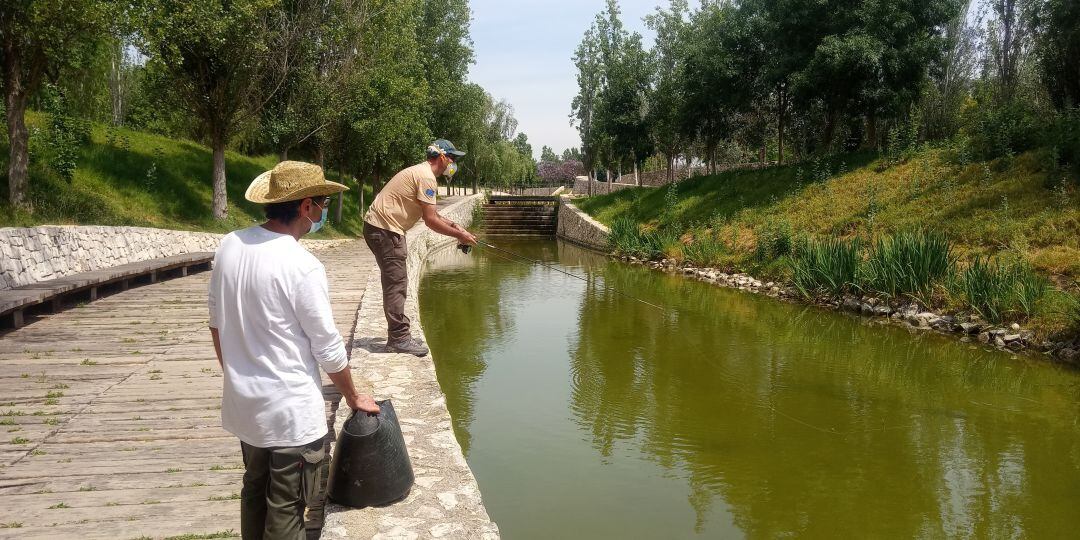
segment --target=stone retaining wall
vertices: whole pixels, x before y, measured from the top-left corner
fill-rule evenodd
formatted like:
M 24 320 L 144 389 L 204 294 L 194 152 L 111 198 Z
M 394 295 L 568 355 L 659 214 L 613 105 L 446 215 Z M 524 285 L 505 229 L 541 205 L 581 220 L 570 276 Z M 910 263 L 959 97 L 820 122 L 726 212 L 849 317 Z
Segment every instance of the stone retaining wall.
M 564 196 L 560 200 L 558 215 L 557 236 L 573 243 L 597 250 L 607 251 L 610 229 L 573 205 L 568 197 Z
M 222 237 L 218 234 L 133 227 L 85 226 L 41 226 L 29 228 L 0 228 L 0 290 L 31 284 L 37 282 L 125 264 L 192 252 L 215 251 Z
M 621 183 L 608 183 L 597 181 L 593 182 L 594 195 L 617 191 L 624 189 L 639 187 L 635 184 Z M 578 195 L 588 195 L 588 180 L 578 179 L 574 182 L 573 192 Z
M 393 398 L 416 477 L 414 488 L 404 500 L 379 508 L 351 509 L 329 504 L 321 536 L 325 540 L 342 540 L 356 538 L 449 538 L 497 540 L 500 533 L 484 508 L 478 486 L 454 434 L 445 396 L 437 380 L 434 358 L 385 352 L 386 325 L 382 307 L 380 273 L 376 269 L 370 273 L 357 318 L 350 365 L 364 385 L 369 385 L 377 399 Z M 417 298 L 418 285 L 428 256 L 439 250 L 452 249 L 455 239 L 434 233 L 421 223 L 407 233 L 409 294 L 405 310 L 412 321 L 414 335 L 422 336 Z M 471 223 L 474 208 L 484 200 L 481 196 L 472 196 L 439 210 L 442 215 L 465 226 Z M 340 429 L 350 413 L 347 407 L 338 407 L 335 428 Z
M 193 252 L 215 252 L 223 234 L 136 227 L 90 226 L 54 226 L 50 225 L 27 228 L 0 228 L 0 291 L 38 282 L 120 265 Z M 305 240 L 301 242 L 312 251 L 338 244 L 341 240 Z

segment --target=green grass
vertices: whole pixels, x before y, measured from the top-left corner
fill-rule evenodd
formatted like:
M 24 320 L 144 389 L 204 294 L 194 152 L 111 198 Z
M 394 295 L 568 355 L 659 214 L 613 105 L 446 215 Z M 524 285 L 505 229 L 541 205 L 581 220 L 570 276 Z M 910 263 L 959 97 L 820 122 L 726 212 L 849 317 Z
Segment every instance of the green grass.
M 634 188 L 575 201 L 575 205 L 610 227 L 620 218 L 627 218 L 647 231 L 679 226 L 681 234 L 709 229 L 736 251 L 752 255 L 761 236 L 784 223 L 795 233 L 814 236 L 865 237 L 929 229 L 947 236 L 959 257 L 968 260 L 1007 251 L 1018 252 L 1041 273 L 1075 279 L 1080 278 L 1080 198 L 1075 187 L 1069 187 L 1064 196 L 1058 193 L 1061 173 L 1049 169 L 1047 158 L 1035 151 L 1007 160 L 958 166 L 950 164 L 942 150 L 928 150 L 898 165 L 867 152 L 832 158 L 820 166 L 816 177 L 813 163 L 772 167 L 761 170 L 731 171 L 717 175 L 697 177 L 679 182 L 675 204 L 667 202 L 667 188 Z M 846 172 L 838 174 L 842 163 Z
M 676 187 L 635 188 L 578 200 L 578 206 L 612 228 L 611 241 L 614 252 L 650 258 L 665 257 L 790 280 L 807 295 L 858 290 L 885 297 L 913 297 L 927 304 L 975 310 L 992 320 L 1028 319 L 1037 330 L 1080 329 L 1080 308 L 1069 309 L 1073 298 L 1052 290 L 1051 283 L 1075 294 L 1080 271 L 1080 200 L 1075 183 L 1066 183 L 1044 151 L 1034 151 L 1009 159 L 971 163 L 954 159 L 947 149 L 927 149 L 901 162 L 864 152 L 807 163 L 725 173 L 680 181 Z M 984 266 L 990 259 L 1018 261 L 1000 270 Z
M 243 195 L 250 181 L 276 163 L 276 156 L 248 156 L 230 151 L 226 155 L 228 205 L 228 219 L 220 222 L 212 217 L 211 152 L 207 147 L 189 140 L 175 139 L 124 129 L 115 129 L 112 135 L 104 126 L 94 125 L 90 143 L 81 147 L 73 180 L 69 184 L 32 153 L 29 197 L 33 205 L 33 213 L 15 209 L 8 204 L 6 175 L 8 151 L 6 138 L 0 138 L 0 175 L 6 176 L 0 183 L 0 227 L 18 227 L 52 224 L 130 225 L 170 229 L 227 232 L 262 221 L 261 207 L 244 200 Z M 360 235 L 362 225 L 359 215 L 357 190 L 354 182 L 344 199 L 343 223 L 330 223 L 311 238 L 325 238 Z M 32 132 L 31 150 L 40 147 L 47 133 L 48 119 L 43 113 L 30 112 L 26 120 Z M 156 163 L 156 173 L 153 181 L 148 181 L 147 172 Z M 366 187 L 365 204 L 371 200 L 371 185 Z M 335 172 L 330 178 L 340 181 Z

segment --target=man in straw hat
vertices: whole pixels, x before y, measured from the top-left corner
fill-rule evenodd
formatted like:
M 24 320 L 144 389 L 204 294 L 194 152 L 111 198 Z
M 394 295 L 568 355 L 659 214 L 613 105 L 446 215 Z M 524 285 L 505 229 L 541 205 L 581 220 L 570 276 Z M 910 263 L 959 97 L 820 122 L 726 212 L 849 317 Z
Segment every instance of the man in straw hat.
M 436 209 L 437 175 L 452 177 L 458 168 L 456 162 L 465 152 L 457 150 L 449 140 L 438 139 L 428 147 L 426 161 L 400 171 L 385 185 L 372 203 L 366 215 L 363 233 L 366 242 L 375 256 L 381 275 L 384 312 L 388 327 L 387 350 L 424 356 L 429 349 L 410 335 L 410 318 L 404 312 L 408 283 L 406 264 L 407 254 L 405 233 L 422 218 L 427 226 L 435 232 L 456 238 L 461 244 L 476 245 L 476 237 L 456 223 L 439 215 Z
M 380 410 L 370 396 L 360 394 L 354 386 L 343 340 L 334 323 L 324 265 L 297 242 L 307 233 L 317 231 L 325 221 L 331 194 L 343 192 L 348 187 L 326 180 L 320 166 L 287 160 L 255 178 L 244 195 L 250 201 L 263 204 L 267 222 L 225 235 L 216 254 L 209 289 L 210 328 L 218 359 L 224 371 L 221 425 L 240 439 L 245 471 L 241 493 L 241 531 L 243 538 L 304 539 L 304 509 L 321 494 L 324 452 L 323 441 L 327 431 L 319 369 L 324 369 L 352 409 L 374 413 Z

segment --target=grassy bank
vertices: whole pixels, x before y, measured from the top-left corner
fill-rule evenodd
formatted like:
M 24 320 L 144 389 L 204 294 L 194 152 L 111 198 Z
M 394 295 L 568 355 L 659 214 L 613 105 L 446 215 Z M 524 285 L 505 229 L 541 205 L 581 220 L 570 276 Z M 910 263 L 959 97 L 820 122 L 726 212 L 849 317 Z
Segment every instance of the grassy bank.
M 1073 299 L 1050 288 L 1042 295 L 1040 283 L 1050 281 L 1062 290 L 1073 290 L 1080 275 L 1080 206 L 1075 183 L 1043 153 L 1035 152 L 985 163 L 971 163 L 947 149 L 923 151 L 900 161 L 867 153 L 852 154 L 819 161 L 753 171 L 736 171 L 682 181 L 676 187 L 630 189 L 580 200 L 579 207 L 613 228 L 614 250 L 651 258 L 662 257 L 784 279 L 812 294 L 850 291 L 913 297 L 932 305 L 990 313 L 1003 320 L 1029 320 L 1046 333 L 1066 329 L 1077 322 Z M 919 277 L 901 269 L 922 265 Z M 996 305 L 985 297 L 1009 295 Z M 1035 295 L 1038 306 L 1028 306 Z
M 229 208 L 227 220 L 219 221 L 212 217 L 211 154 L 209 148 L 189 140 L 177 140 L 146 133 L 95 125 L 91 127 L 89 141 L 79 147 L 73 179 L 69 182 L 57 174 L 45 163 L 48 150 L 48 124 L 46 115 L 31 113 L 28 118 L 31 135 L 31 172 L 29 197 L 33 205 L 33 212 L 17 210 L 7 204 L 6 179 L 8 149 L 6 140 L 0 141 L 0 164 L 3 176 L 0 209 L 0 227 L 16 227 L 52 224 L 130 225 L 170 229 L 224 232 L 248 226 L 262 219 L 262 208 L 243 199 L 243 194 L 251 180 L 278 162 L 275 156 L 251 156 L 230 152 L 226 154 Z M 358 211 L 358 195 L 354 185 L 346 194 L 342 223 L 332 223 L 313 238 L 359 236 L 362 226 Z M 364 202 L 369 202 L 371 189 L 368 185 Z

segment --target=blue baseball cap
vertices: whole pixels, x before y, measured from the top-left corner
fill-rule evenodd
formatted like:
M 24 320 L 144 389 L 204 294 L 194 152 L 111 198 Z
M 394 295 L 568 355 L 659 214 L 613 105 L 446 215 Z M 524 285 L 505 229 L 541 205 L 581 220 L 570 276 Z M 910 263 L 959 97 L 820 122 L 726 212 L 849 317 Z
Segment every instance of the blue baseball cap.
M 429 146 L 428 153 L 429 157 L 434 155 L 438 155 L 443 153 L 451 155 L 455 160 L 467 154 L 466 153 L 457 149 L 450 140 L 442 139 L 438 139 Z

